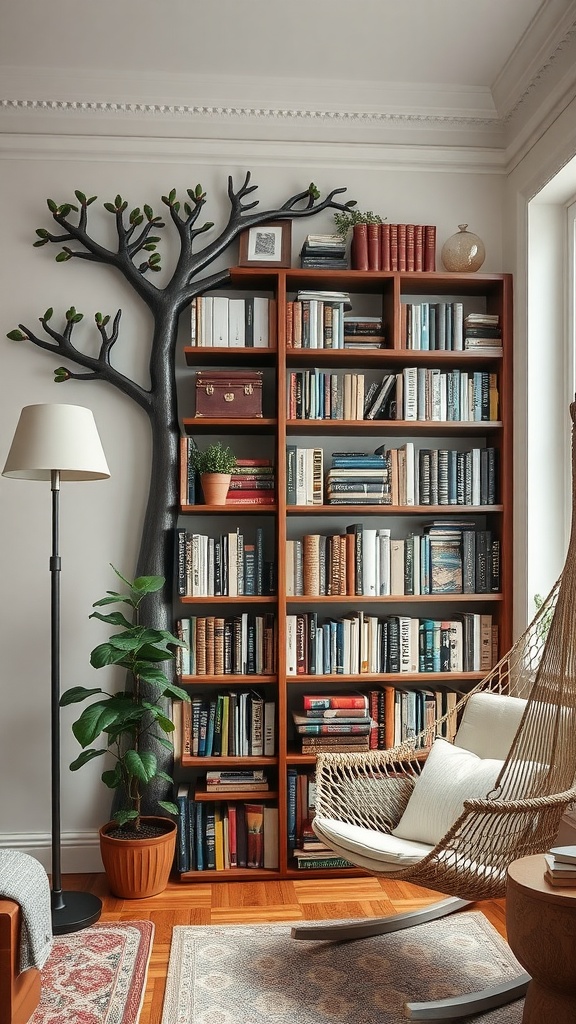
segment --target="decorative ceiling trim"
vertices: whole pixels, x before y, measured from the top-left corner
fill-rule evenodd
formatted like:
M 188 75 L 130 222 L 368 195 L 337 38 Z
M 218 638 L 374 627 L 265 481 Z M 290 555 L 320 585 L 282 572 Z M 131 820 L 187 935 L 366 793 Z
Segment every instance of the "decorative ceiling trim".
M 108 101 L 29 99 L 0 99 L 0 109 L 5 111 L 30 112 L 41 112 L 57 114 L 93 114 L 110 116 L 196 118 L 258 119 L 269 119 L 285 121 L 327 121 L 348 124 L 352 123 L 421 126 L 430 128 L 436 125 L 446 128 L 487 129 L 492 130 L 501 123 L 497 117 L 446 114 L 412 113 L 389 113 L 381 111 L 347 111 L 230 106 L 114 102 Z

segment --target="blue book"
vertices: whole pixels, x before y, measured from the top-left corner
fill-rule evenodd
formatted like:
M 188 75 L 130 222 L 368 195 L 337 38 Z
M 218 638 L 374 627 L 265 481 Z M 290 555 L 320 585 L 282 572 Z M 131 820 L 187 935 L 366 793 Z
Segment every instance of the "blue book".
M 195 828 L 196 850 L 196 869 L 200 871 L 204 869 L 205 865 L 204 852 L 204 815 L 203 804 L 199 802 L 195 804 Z
M 215 835 L 216 833 L 214 804 L 208 804 L 206 807 L 205 818 L 205 846 L 206 852 L 205 865 L 207 870 L 216 870 L 216 862 Z
M 188 784 L 184 783 L 179 786 L 175 802 L 178 807 L 177 836 L 177 870 L 181 872 L 190 870 L 189 845 L 189 817 L 188 794 Z
M 296 836 L 297 782 L 297 770 L 291 768 L 287 770 L 287 813 L 288 817 L 287 824 L 287 832 L 288 854 L 290 855 L 296 847 Z

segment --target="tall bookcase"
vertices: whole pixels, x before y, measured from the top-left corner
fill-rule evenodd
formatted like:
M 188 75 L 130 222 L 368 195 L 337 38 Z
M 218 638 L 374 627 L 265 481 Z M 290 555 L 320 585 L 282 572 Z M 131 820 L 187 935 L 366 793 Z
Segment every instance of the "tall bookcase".
M 288 852 L 288 770 L 313 770 L 315 757 L 298 752 L 290 713 L 304 693 L 366 692 L 384 685 L 413 689 L 436 687 L 462 692 L 481 678 L 481 672 L 341 674 L 286 674 L 287 616 L 314 610 L 320 619 L 338 618 L 361 610 L 374 616 L 401 615 L 442 619 L 467 612 L 490 615 L 497 630 L 498 657 L 509 648 L 512 638 L 512 285 L 511 275 L 235 268 L 231 272 L 229 296 L 265 296 L 273 301 L 273 326 L 269 348 L 185 346 L 186 365 L 181 422 L 183 435 L 192 435 L 200 446 L 219 437 L 239 456 L 264 455 L 275 462 L 276 498 L 274 505 L 209 507 L 182 501 L 180 525 L 187 530 L 221 534 L 240 525 L 247 533 L 262 525 L 268 550 L 277 567 L 277 594 L 265 596 L 177 598 L 174 619 L 191 615 L 233 615 L 242 612 L 274 612 L 277 624 L 277 650 L 274 675 L 183 676 L 182 681 L 192 695 L 256 688 L 276 703 L 276 746 L 274 756 L 250 758 L 180 756 L 178 778 L 190 781 L 200 802 L 214 799 L 202 784 L 206 770 L 265 767 L 271 787 L 264 793 L 222 795 L 222 800 L 254 800 L 278 807 L 278 867 L 274 870 L 243 868 L 183 872 L 182 881 L 302 877 L 325 872 L 299 870 Z M 287 596 L 286 541 L 308 534 L 345 532 L 351 523 L 388 527 L 405 537 L 433 521 L 468 520 L 479 530 L 489 530 L 500 542 L 500 584 L 498 592 L 381 596 Z M 496 503 L 485 505 L 328 505 L 287 505 L 286 446 L 323 447 L 325 475 L 334 450 L 373 452 L 379 445 L 414 444 L 417 463 L 419 448 L 492 448 L 496 450 Z M 406 367 L 491 376 L 498 390 L 497 420 L 376 419 L 372 420 L 292 419 L 288 417 L 288 395 L 291 372 L 364 373 L 367 385 L 387 373 L 401 374 Z M 286 335 L 287 304 L 303 289 L 349 292 L 353 314 L 383 316 L 387 347 L 373 350 L 287 347 Z M 463 350 L 414 350 L 405 348 L 405 304 L 461 302 L 464 316 L 471 312 L 498 314 L 502 336 L 501 346 Z M 194 418 L 194 371 L 259 369 L 263 374 L 263 418 Z

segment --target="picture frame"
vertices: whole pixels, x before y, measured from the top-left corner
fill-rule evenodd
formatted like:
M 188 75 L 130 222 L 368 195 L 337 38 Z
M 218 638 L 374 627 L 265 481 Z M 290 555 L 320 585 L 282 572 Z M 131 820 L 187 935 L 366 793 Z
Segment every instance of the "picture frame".
M 249 228 L 240 235 L 239 244 L 239 267 L 291 268 L 291 244 L 292 224 L 290 220 L 282 220 L 269 222 Z

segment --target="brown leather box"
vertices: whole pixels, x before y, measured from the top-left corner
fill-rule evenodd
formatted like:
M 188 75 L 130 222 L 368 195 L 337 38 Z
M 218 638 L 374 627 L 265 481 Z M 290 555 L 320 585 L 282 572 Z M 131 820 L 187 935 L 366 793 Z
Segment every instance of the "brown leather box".
M 255 418 L 262 417 L 262 371 L 214 371 L 198 372 L 196 376 L 196 417 L 206 417 Z

